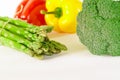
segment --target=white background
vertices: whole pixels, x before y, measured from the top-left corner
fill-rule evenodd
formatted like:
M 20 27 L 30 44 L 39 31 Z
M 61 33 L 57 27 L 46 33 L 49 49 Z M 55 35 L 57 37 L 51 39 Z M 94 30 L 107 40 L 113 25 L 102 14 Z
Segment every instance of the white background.
M 0 80 L 120 80 L 120 76 L 119 78 L 120 72 L 120 57 L 101 56 L 92 55 L 79 41 L 77 36 L 75 35 L 77 34 L 66 35 L 68 34 L 50 34 L 49 37 L 67 45 L 68 49 L 68 51 L 66 52 L 62 52 L 60 55 L 46 58 L 45 60 L 38 60 L 30 57 L 21 52 L 19 52 L 10 48 L 6 47 L 0 46 Z M 0 3 L 0 16 L 6 16 L 13 17 L 16 8 L 18 4 L 21 0 L 1 0 Z

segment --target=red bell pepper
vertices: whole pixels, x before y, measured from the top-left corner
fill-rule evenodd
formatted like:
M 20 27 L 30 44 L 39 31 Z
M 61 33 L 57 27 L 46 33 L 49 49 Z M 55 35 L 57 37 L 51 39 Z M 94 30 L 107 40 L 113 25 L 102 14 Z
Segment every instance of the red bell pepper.
M 46 23 L 44 18 L 44 14 L 42 14 L 41 15 L 40 10 L 46 10 L 45 4 L 46 0 L 23 0 L 18 6 L 16 10 L 15 18 L 21 18 L 19 19 L 25 20 L 29 23 L 31 23 L 35 25 L 39 25 L 37 26 L 41 25 L 45 25 Z

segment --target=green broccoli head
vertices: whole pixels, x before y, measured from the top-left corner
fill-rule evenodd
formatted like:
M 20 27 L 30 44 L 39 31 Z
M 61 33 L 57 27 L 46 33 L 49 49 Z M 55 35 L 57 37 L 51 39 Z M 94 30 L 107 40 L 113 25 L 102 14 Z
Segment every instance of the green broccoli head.
M 120 1 L 110 0 L 84 0 L 83 4 L 83 8 L 82 12 L 79 13 L 77 19 L 78 22 L 77 27 L 77 34 L 79 37 L 81 42 L 86 46 L 87 46 L 91 53 L 99 55 L 105 55 L 120 56 Z

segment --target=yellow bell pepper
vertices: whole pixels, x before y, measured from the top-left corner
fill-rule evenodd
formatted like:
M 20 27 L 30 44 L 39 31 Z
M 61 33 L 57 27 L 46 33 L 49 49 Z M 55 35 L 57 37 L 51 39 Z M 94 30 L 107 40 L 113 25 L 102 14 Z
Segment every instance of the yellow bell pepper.
M 77 15 L 82 9 L 82 2 L 79 0 L 46 0 L 46 7 L 48 12 L 44 12 L 46 11 L 42 12 L 47 15 L 45 15 L 45 20 L 47 24 L 47 25 L 51 25 L 54 26 L 54 30 L 58 32 L 74 33 L 76 32 L 76 28 L 77 20 L 76 22 Z

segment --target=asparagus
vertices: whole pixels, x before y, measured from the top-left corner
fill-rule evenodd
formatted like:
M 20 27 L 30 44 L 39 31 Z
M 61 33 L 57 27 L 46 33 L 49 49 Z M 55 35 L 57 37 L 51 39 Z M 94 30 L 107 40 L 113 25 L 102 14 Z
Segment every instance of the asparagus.
M 41 49 L 42 43 L 38 42 L 32 42 L 19 36 L 8 31 L 4 29 L 0 28 L 0 31 L 2 29 L 1 35 L 16 42 L 22 44 L 23 44 L 29 48 L 34 50 L 37 54 L 41 54 L 41 51 L 39 51 L 40 47 Z
M 66 46 L 58 42 L 51 40 L 51 42 L 56 48 L 57 49 L 66 51 L 64 50 L 67 50 Z
M 45 26 L 36 26 L 28 23 L 24 21 L 19 19 L 15 19 L 7 17 L 1 17 L 0 15 L 0 20 L 5 21 L 5 22 L 9 21 L 9 23 L 13 24 L 19 27 L 21 27 L 27 30 L 28 31 L 30 31 L 32 33 L 38 33 L 44 30 L 47 32 L 51 32 L 53 28 L 52 26 L 48 26 L 50 27 L 43 25 Z
M 67 50 L 66 46 L 60 43 L 49 39 L 47 35 L 47 32 L 50 32 L 52 28 L 50 27 L 46 27 L 48 26 L 41 27 L 41 26 L 39 27 L 32 25 L 20 20 L 10 18 L 6 17 L 0 17 L 0 43 L 2 43 L 2 45 L 8 46 L 13 48 L 24 52 L 34 57 L 39 58 L 43 57 L 44 56 L 49 56 L 62 52 L 60 51 L 64 51 Z M 22 47 L 24 48 L 21 48 Z
M 9 39 L 2 36 L 0 38 L 0 44 L 3 44 L 1 45 L 7 46 L 20 51 L 25 53 L 31 56 L 36 58 L 41 59 L 43 58 L 43 55 L 34 54 L 36 53 L 27 47 L 23 45 Z
M 22 28 L 16 26 L 11 24 L 6 24 L 4 27 L 5 29 L 10 31 L 11 32 L 19 35 L 25 38 L 26 38 L 31 41 L 44 41 L 44 38 L 47 36 L 42 36 L 42 34 L 39 35 L 31 33 Z M 0 27 L 1 29 L 6 22 L 0 20 Z
M 30 41 L 19 36 L 9 32 L 10 31 L 8 31 L 4 29 L 0 28 L 1 32 L 1 35 L 12 40 L 25 45 L 26 46 L 30 48 L 34 45 L 33 44 L 32 45 Z
M 44 50 L 44 54 L 51 55 L 57 53 L 61 52 L 59 51 L 62 50 L 66 50 L 63 48 L 67 48 L 66 47 L 59 43 L 54 41 L 46 41 L 42 43 L 38 42 L 40 43 L 36 42 L 30 42 L 30 41 L 19 36 L 9 32 L 10 31 L 8 31 L 4 29 L 0 28 L 0 31 L 2 29 L 1 35 L 12 40 L 17 42 L 21 44 L 23 44 L 29 48 L 34 50 L 37 54 L 42 54 Z M 52 53 L 47 53 L 50 52 Z M 13 38 L 14 37 L 16 38 Z

